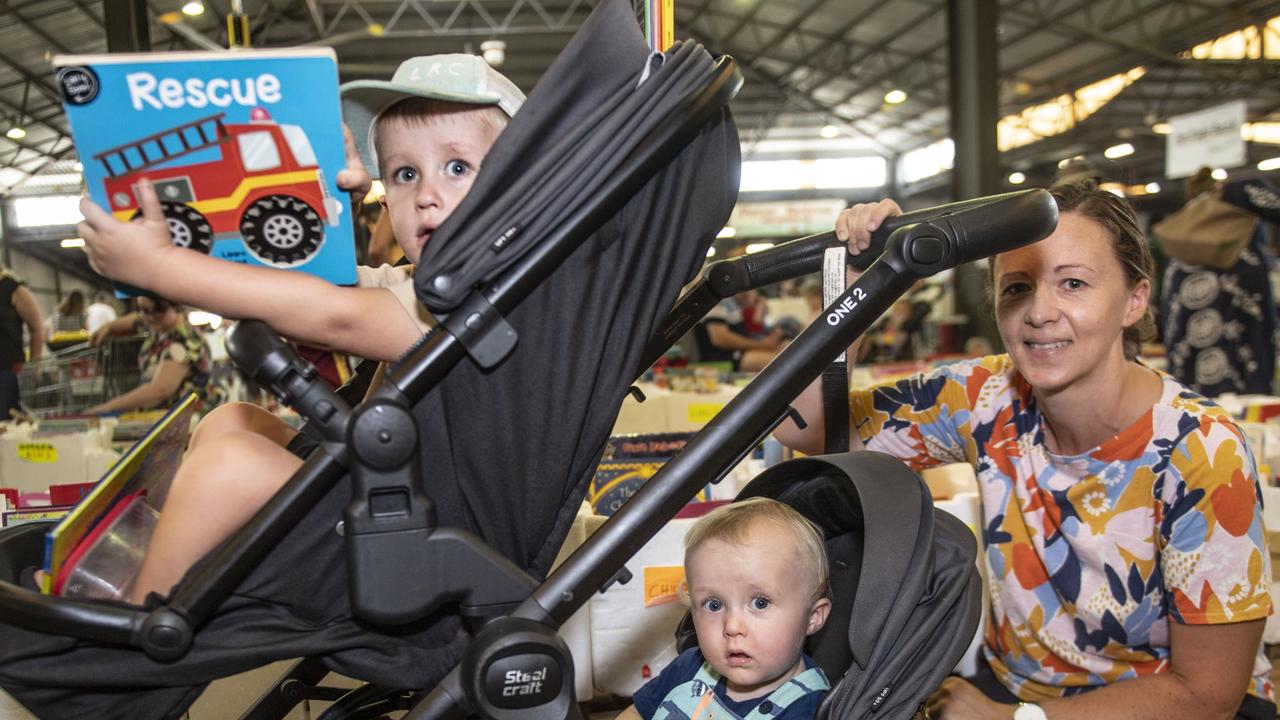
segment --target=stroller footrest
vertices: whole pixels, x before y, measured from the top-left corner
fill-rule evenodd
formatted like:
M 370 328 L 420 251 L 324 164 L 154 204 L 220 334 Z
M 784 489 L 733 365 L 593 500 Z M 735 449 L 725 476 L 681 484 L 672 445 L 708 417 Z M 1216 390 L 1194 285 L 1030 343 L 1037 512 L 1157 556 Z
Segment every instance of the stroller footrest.
M 409 623 L 425 617 L 447 602 L 476 606 L 517 603 L 528 597 L 537 584 L 527 573 L 466 531 L 444 527 L 345 535 L 351 581 L 350 588 L 352 607 L 357 616 L 374 623 L 394 625 Z

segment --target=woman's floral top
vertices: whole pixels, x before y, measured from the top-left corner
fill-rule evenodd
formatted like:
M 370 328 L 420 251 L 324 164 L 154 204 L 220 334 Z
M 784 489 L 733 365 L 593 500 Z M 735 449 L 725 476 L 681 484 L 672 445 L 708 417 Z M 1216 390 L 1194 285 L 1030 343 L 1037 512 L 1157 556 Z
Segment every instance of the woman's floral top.
M 980 488 L 986 567 L 992 597 L 985 651 L 990 665 L 1003 682 L 1024 700 L 1046 699 L 1125 679 L 1169 671 L 1169 623 L 1216 624 L 1265 618 L 1271 610 L 1270 573 L 1255 461 L 1243 435 L 1225 411 L 1162 373 L 1163 397 L 1146 415 L 1102 445 L 1081 455 L 1064 456 L 1049 452 L 1034 397 L 1005 354 L 944 367 L 932 373 L 851 393 L 852 422 L 869 449 L 894 454 L 917 469 L 956 461 L 974 465 Z M 1270 663 L 1259 653 L 1250 692 L 1271 700 Z

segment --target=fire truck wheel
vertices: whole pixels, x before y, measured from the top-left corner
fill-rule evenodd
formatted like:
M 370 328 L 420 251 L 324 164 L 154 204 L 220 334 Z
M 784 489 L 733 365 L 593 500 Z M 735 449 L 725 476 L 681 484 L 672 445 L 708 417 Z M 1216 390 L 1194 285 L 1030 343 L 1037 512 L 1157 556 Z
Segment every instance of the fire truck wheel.
M 240 227 L 247 247 L 257 257 L 267 263 L 289 265 L 299 263 L 311 257 L 321 245 L 324 237 L 324 221 L 315 209 L 301 199 L 284 195 L 271 195 L 255 201 L 244 213 Z
M 161 204 L 169 230 L 171 242 L 176 246 L 191 249 L 206 255 L 211 253 L 213 241 L 213 231 L 206 218 L 199 212 L 185 204 L 166 201 L 162 201 Z M 134 220 L 141 215 L 140 211 L 133 215 Z

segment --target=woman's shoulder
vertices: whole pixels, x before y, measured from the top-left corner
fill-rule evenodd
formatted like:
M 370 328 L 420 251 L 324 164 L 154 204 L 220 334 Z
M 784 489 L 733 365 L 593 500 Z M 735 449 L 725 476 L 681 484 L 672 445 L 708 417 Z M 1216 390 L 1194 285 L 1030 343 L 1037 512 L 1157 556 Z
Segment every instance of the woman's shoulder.
M 1199 439 L 1198 445 L 1207 448 L 1211 446 L 1215 447 L 1223 441 L 1244 442 L 1244 434 L 1233 415 L 1216 402 L 1190 389 L 1168 374 L 1160 372 L 1163 385 L 1162 396 L 1153 409 L 1153 434 L 1170 449 L 1180 446 L 1185 447 L 1192 436 Z

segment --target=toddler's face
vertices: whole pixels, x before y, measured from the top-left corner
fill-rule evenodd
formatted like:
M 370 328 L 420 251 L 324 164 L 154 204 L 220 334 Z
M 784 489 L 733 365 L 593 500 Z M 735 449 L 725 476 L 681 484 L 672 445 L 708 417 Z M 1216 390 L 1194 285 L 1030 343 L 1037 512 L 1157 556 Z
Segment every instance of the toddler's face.
M 729 697 L 738 701 L 768 694 L 804 670 L 801 654 L 805 637 L 822 627 L 830 607 L 829 599 L 814 600 L 815 572 L 802 561 L 788 532 L 770 523 L 758 523 L 745 543 L 733 543 L 718 539 L 707 540 L 685 558 L 694 623 L 703 657 L 726 681 Z
M 500 131 L 483 119 L 484 108 L 452 113 L 423 122 L 410 122 L 393 118 L 381 122 L 377 132 L 378 155 L 385 192 L 385 199 L 396 240 L 409 260 L 417 266 L 423 249 L 436 228 L 450 216 L 469 191 L 484 158 Z

